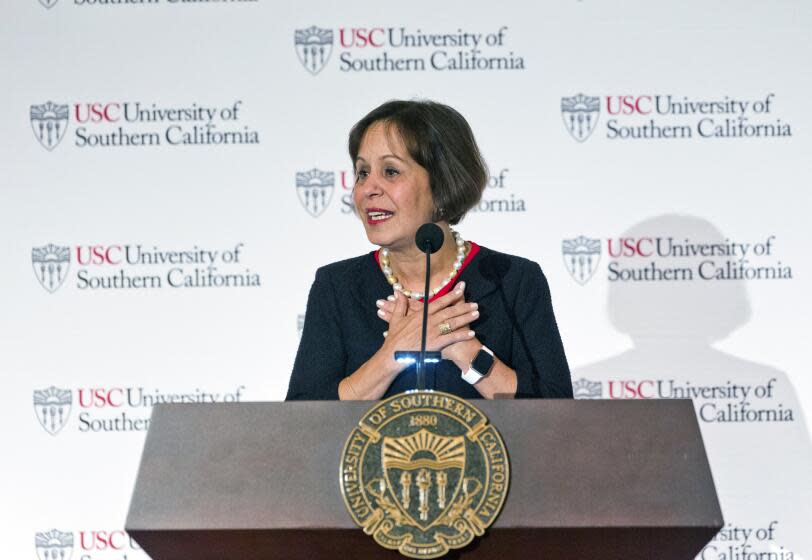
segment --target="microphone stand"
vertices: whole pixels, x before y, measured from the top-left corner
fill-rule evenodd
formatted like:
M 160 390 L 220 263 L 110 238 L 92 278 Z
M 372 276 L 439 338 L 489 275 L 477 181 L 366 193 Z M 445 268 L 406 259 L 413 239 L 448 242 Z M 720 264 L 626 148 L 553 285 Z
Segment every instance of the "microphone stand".
M 438 251 L 443 245 L 443 232 L 436 224 L 426 223 L 419 228 L 415 237 L 416 246 L 426 254 L 426 269 L 423 313 L 421 335 L 421 344 L 419 353 L 414 351 L 395 351 L 395 361 L 406 364 L 415 364 L 417 390 L 426 391 L 426 362 L 438 363 L 442 358 L 441 352 L 434 351 L 426 353 L 427 335 L 428 307 L 430 296 L 430 258 L 431 254 Z
M 425 365 L 428 310 L 430 283 L 430 261 L 431 249 L 430 245 L 427 241 L 422 248 L 426 255 L 426 274 L 424 295 L 423 300 L 424 304 L 423 309 L 421 343 L 419 358 L 416 365 L 417 385 L 418 390 L 422 391 L 425 390 Z

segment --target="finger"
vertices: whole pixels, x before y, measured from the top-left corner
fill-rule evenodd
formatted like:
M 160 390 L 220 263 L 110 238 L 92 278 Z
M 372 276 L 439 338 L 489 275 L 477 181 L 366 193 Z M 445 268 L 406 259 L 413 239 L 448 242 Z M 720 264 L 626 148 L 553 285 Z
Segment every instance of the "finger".
M 383 300 L 379 300 L 376 303 L 380 309 L 389 314 L 393 313 L 395 309 L 395 296 L 388 296 L 392 299 Z M 417 301 L 407 297 L 408 304 L 408 308 L 407 312 L 413 312 L 422 310 L 422 302 Z
M 435 300 L 429 304 L 429 313 L 435 313 L 438 311 L 456 303 L 464 298 L 465 282 L 459 282 L 452 291 Z
M 395 307 L 392 314 L 393 317 L 405 317 L 408 306 L 408 302 L 406 297 L 401 291 L 396 291 L 394 295 L 396 299 L 395 302 Z
M 453 332 L 456 332 L 462 329 L 467 329 L 470 324 L 479 318 L 479 310 L 470 311 L 470 310 L 462 314 L 440 321 L 433 321 L 430 328 L 438 333 L 439 336 L 447 336 Z M 443 334 L 444 330 L 448 332 Z
M 396 299 L 394 295 L 390 295 L 386 300 L 379 300 L 375 303 L 378 307 L 388 313 L 394 313 Z M 422 302 L 411 298 L 407 298 L 408 306 L 407 312 L 413 312 L 422 310 Z
M 385 300 L 380 299 L 376 301 L 376 306 L 378 307 L 377 314 L 380 318 L 388 322 L 391 315 L 391 310 L 387 311 L 386 306 L 388 303 L 394 310 L 394 304 Z
M 394 296 L 389 296 L 393 299 L 381 300 L 376 300 L 376 306 L 380 309 L 389 314 L 393 313 L 395 308 L 395 300 Z
M 478 317 L 478 304 L 473 302 L 460 302 L 455 305 L 444 308 L 433 315 L 433 320 L 438 322 L 449 321 L 457 317 L 462 317 L 476 312 L 475 318 Z
M 392 317 L 392 313 L 387 312 L 379 308 L 378 312 L 378 316 L 383 320 L 387 322 L 387 323 L 391 321 Z
M 437 337 L 434 341 L 434 346 L 433 350 L 441 350 L 453 344 L 471 339 L 475 337 L 475 331 L 468 329 L 462 329 Z
M 385 300 L 377 300 L 376 305 L 378 308 L 377 313 L 378 317 L 387 322 L 391 322 L 393 316 L 398 313 L 398 306 L 397 299 L 394 295 L 389 297 L 391 297 L 393 301 Z
M 468 329 L 462 329 L 453 333 L 452 332 L 453 343 L 459 342 L 471 339 L 475 337 L 475 331 Z
M 452 331 L 456 331 L 465 327 L 471 323 L 479 318 L 479 310 L 474 310 L 472 311 L 468 311 L 463 314 L 456 316 L 445 321 L 450 327 Z

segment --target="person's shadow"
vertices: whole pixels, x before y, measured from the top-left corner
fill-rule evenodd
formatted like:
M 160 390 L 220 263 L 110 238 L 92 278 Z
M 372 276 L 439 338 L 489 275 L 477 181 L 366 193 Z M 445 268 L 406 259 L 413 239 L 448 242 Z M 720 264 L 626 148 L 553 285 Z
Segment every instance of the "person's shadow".
M 812 447 L 800 403 L 788 375 L 774 367 L 733 355 L 717 345 L 751 320 L 752 313 L 747 293 L 747 280 L 703 280 L 696 275 L 698 263 L 711 259 L 721 266 L 727 257 L 701 257 L 615 259 L 625 267 L 641 267 L 656 259 L 658 266 L 693 268 L 693 280 L 609 282 L 608 315 L 614 327 L 631 338 L 632 349 L 600 361 L 575 368 L 572 376 L 577 398 L 631 398 L 640 396 L 624 390 L 621 381 L 633 381 L 631 388 L 641 387 L 645 397 L 665 398 L 678 396 L 677 387 L 724 387 L 729 395 L 732 384 L 751 388 L 745 398 L 740 390 L 735 398 L 695 398 L 694 403 L 727 527 L 760 528 L 776 521 L 774 539 L 756 540 L 755 531 L 747 542 L 755 551 L 774 552 L 793 551 L 796 557 L 812 555 Z M 662 215 L 643 221 L 622 234 L 629 238 L 671 236 L 677 242 L 725 243 L 726 239 L 712 223 L 697 217 L 681 215 Z M 773 345 L 786 325 L 759 325 L 753 329 Z M 752 256 L 752 249 L 747 257 L 751 264 L 768 264 L 779 259 Z M 777 293 L 785 280 L 753 280 L 771 283 Z M 758 345 L 746 349 L 748 356 L 759 356 Z M 738 543 L 719 542 L 718 551 Z M 736 419 L 737 413 L 748 421 L 723 421 Z M 635 384 L 649 379 L 655 383 Z

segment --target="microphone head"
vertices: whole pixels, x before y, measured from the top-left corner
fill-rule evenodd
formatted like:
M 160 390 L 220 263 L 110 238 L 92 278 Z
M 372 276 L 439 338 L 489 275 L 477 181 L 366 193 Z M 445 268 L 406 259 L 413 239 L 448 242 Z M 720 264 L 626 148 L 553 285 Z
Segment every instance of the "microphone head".
M 417 231 L 415 238 L 416 244 L 420 250 L 424 252 L 428 250 L 431 254 L 437 252 L 442 246 L 444 242 L 444 235 L 442 229 L 434 223 L 424 223 Z

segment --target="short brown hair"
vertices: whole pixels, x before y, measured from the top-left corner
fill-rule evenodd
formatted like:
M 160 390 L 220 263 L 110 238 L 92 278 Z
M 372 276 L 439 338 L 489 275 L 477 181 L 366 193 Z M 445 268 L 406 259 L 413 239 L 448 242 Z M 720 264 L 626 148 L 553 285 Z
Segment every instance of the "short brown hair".
M 432 221 L 444 220 L 453 225 L 457 224 L 480 200 L 488 179 L 488 170 L 480 152 L 469 124 L 459 112 L 449 106 L 431 101 L 414 101 L 392 100 L 374 109 L 352 127 L 347 145 L 354 166 L 363 136 L 372 125 L 379 122 L 395 127 L 413 160 L 427 170 L 435 209 Z

